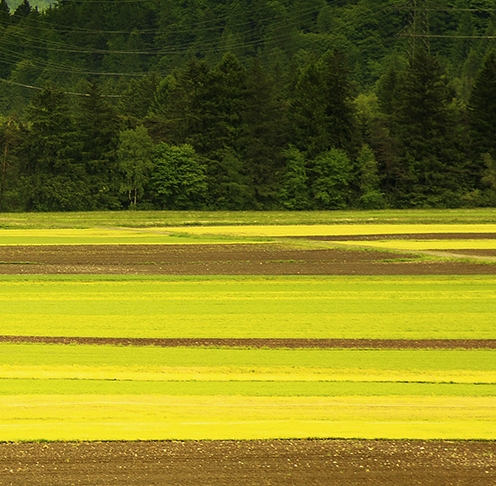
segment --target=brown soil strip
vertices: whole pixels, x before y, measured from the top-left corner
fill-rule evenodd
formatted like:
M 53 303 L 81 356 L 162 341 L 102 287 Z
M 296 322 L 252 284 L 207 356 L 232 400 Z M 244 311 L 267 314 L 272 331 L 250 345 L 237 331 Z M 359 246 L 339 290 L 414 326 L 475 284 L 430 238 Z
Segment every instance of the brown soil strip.
M 321 349 L 343 348 L 358 349 L 496 349 L 496 339 L 414 339 L 410 340 L 404 339 L 310 339 L 288 338 L 137 338 L 73 337 L 27 336 L 18 336 L 0 335 L 0 342 L 7 343 L 33 343 L 71 345 L 98 345 L 176 347 L 222 347 L 245 348 L 297 348 L 306 349 L 310 348 Z
M 496 274 L 496 266 L 485 262 L 438 260 L 425 260 L 422 254 L 382 251 L 364 251 L 330 248 L 288 248 L 273 244 L 234 245 L 216 244 L 212 245 L 88 245 L 66 246 L 0 246 L 0 274 L 58 274 L 183 275 L 391 275 L 456 275 Z
M 288 486 L 295 485 L 318 486 L 326 485 L 355 486 L 371 485 L 390 486 L 410 486 L 414 485 L 433 486 L 494 486 L 496 482 L 496 442 L 489 442 L 330 440 L 274 440 L 268 441 L 193 441 L 70 443 L 0 443 L 0 486 L 66 486 L 72 484 L 84 486 L 106 486 L 110 485 L 143 486 L 159 485 L 164 486 Z

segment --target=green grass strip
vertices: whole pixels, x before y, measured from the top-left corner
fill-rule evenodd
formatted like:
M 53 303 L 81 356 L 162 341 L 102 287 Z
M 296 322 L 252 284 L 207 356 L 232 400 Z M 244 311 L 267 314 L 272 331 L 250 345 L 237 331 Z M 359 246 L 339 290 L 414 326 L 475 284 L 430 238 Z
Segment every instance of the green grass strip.
M 209 371 L 224 367 L 234 371 L 239 368 L 251 370 L 255 373 L 263 369 L 295 369 L 310 369 L 349 370 L 367 373 L 378 371 L 438 372 L 461 371 L 473 371 L 496 372 L 496 350 L 431 350 L 427 349 L 381 350 L 337 349 L 242 349 L 220 348 L 168 348 L 73 345 L 65 346 L 34 344 L 0 344 L 0 366 L 17 367 L 62 367 L 69 366 L 86 367 L 97 370 L 102 367 L 136 368 L 140 369 L 183 368 L 199 367 Z
M 297 381 L 279 382 L 255 381 L 209 381 L 165 382 L 94 380 L 66 380 L 0 379 L 0 395 L 7 396 L 24 395 L 124 395 L 201 396 L 276 396 L 283 397 L 314 396 L 322 397 L 345 396 L 427 396 L 496 397 L 496 385 L 490 384 L 411 383 L 353 382 L 301 382 Z
M 4 213 L 0 215 L 0 228 L 18 229 L 29 228 L 43 228 L 148 227 L 187 226 L 237 225 L 321 224 L 478 224 L 493 223 L 496 219 L 496 211 L 493 207 L 472 209 L 438 210 L 434 209 L 416 210 L 334 211 L 238 211 L 234 212 L 222 211 L 211 212 L 205 211 L 145 211 L 95 212 L 37 213 Z

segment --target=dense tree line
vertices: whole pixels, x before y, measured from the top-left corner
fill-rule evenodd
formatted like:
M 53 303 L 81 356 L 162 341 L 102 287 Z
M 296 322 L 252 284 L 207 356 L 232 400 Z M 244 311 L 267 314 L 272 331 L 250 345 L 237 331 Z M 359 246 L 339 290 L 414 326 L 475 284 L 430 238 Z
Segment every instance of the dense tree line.
M 320 209 L 410 207 L 467 207 L 496 205 L 496 53 L 492 44 L 494 1 L 434 0 L 430 22 L 431 46 L 406 35 L 410 13 L 401 2 L 370 0 L 342 1 L 311 0 L 192 1 L 153 0 L 137 3 L 112 0 L 101 2 L 62 0 L 46 10 L 35 9 L 25 0 L 12 12 L 3 0 L 0 4 L 0 145 L 1 150 L 0 210 L 52 211 L 139 208 L 188 209 Z

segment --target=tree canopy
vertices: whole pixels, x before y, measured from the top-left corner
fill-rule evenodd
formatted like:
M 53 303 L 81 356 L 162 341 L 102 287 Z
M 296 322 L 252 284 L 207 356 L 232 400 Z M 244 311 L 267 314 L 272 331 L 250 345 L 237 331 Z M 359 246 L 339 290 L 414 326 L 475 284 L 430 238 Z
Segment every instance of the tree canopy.
M 1 152 L 0 210 L 17 211 L 83 210 L 139 208 L 210 209 L 313 209 L 411 207 L 465 207 L 495 205 L 496 117 L 496 85 L 495 6 L 493 0 L 429 0 L 412 12 L 411 3 L 395 0 L 201 0 L 179 1 L 59 0 L 53 3 L 30 0 L 1 0 L 0 7 L 0 145 Z

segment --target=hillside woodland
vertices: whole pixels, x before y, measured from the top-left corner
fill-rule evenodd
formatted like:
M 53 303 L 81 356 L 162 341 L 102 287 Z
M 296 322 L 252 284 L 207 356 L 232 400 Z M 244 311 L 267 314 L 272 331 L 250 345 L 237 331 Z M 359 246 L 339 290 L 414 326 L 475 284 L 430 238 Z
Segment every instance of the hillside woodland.
M 490 0 L 60 0 L 52 4 L 0 1 L 0 211 L 57 211 L 123 209 L 247 209 L 438 208 L 496 206 L 496 1 Z

